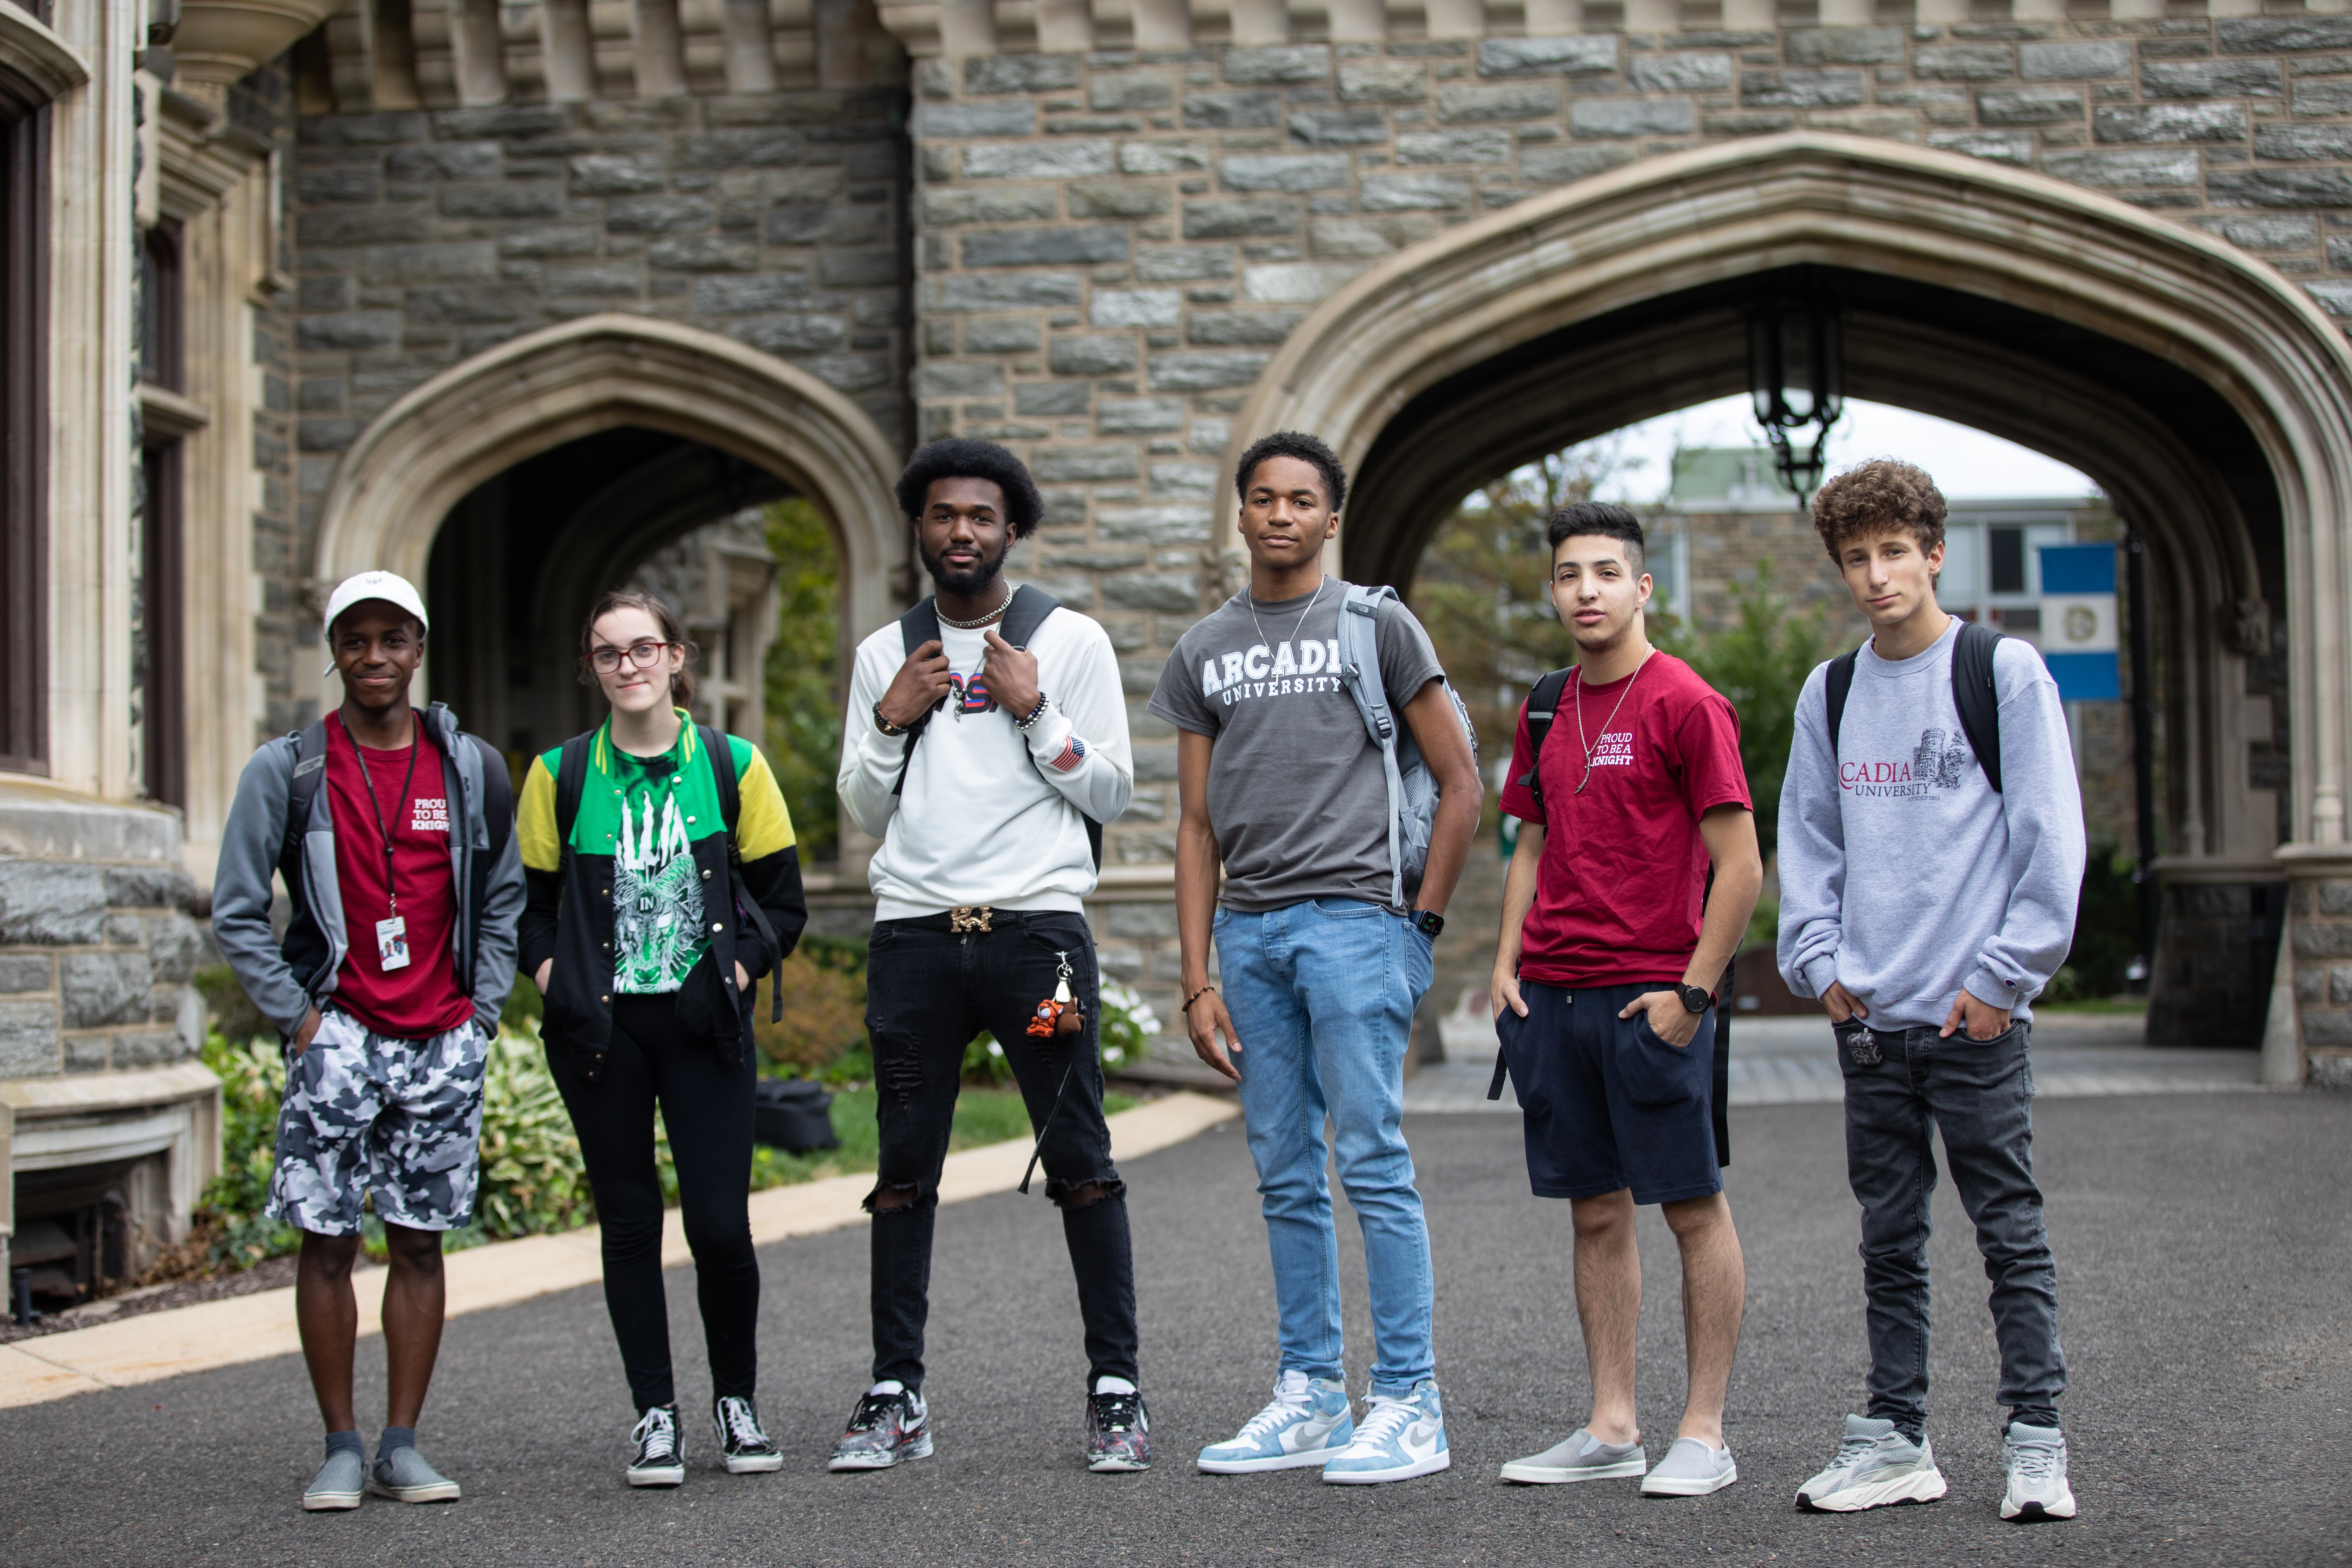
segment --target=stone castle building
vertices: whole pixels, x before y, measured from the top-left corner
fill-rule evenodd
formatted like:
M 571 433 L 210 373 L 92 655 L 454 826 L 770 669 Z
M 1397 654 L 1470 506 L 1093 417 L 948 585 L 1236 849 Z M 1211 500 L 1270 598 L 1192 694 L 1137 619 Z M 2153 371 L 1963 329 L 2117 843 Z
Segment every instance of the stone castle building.
M 1140 787 L 1113 842 L 1098 916 L 1108 968 L 1170 990 L 1172 741 L 1139 704 L 1177 633 L 1240 579 L 1223 487 L 1240 442 L 1282 425 L 1322 433 L 1360 475 L 1333 567 L 1409 587 L 1421 546 L 1463 493 L 1537 454 L 1746 385 L 1746 314 L 1769 299 L 1839 313 L 1846 388 L 2020 439 L 2092 475 L 2146 551 L 2159 690 L 2164 910 L 2151 1034 L 2262 1044 L 2274 1079 L 2344 1078 L 2352 1060 L 2352 16 L 2294 0 L 0 0 L 1 579 L 9 652 L 0 679 L 0 1139 L 12 1135 L 19 1230 L 168 1238 L 212 1157 L 189 975 L 215 844 L 244 757 L 325 700 L 314 614 L 323 585 L 361 566 L 390 566 L 425 583 L 436 614 L 431 689 L 510 751 L 549 744 L 584 719 L 564 641 L 587 597 L 698 528 L 787 492 L 810 499 L 836 531 L 845 648 L 916 591 L 888 482 L 912 443 L 950 431 L 1006 440 L 1033 463 L 1051 511 L 1019 569 L 1108 626 L 1129 670 Z M 836 927 L 863 918 L 856 844 L 819 889 Z

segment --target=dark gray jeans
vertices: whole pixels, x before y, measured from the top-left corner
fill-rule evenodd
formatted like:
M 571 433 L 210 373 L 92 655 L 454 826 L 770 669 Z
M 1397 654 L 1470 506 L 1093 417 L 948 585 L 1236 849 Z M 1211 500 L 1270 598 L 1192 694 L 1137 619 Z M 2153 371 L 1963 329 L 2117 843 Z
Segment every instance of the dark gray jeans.
M 1998 1398 L 2016 1420 L 2056 1427 L 2055 1402 L 2066 1384 L 2058 1332 L 2054 1267 L 2032 1163 L 2030 1026 L 2021 1023 L 1989 1040 L 1970 1039 L 1963 1030 L 1943 1039 L 1933 1026 L 1883 1032 L 1851 1024 L 1835 1028 L 1844 1081 L 1849 1179 L 1864 1211 L 1862 1246 L 1871 1356 L 1869 1415 L 1916 1433 L 1925 1421 L 1930 1326 L 1927 1245 L 1937 1173 L 1930 1125 L 1941 1129 L 1952 1177 L 1984 1257 L 2001 1367 Z

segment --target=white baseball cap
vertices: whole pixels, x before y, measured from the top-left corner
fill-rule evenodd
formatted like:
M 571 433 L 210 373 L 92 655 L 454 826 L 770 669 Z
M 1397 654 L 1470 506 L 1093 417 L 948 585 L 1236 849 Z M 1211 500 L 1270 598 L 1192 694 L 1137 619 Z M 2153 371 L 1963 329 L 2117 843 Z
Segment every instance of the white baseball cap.
M 372 570 L 347 578 L 335 588 L 324 610 L 323 629 L 330 635 L 337 616 L 356 605 L 366 600 L 380 600 L 392 604 L 414 616 L 421 626 L 430 627 L 423 598 L 405 578 L 386 571 Z

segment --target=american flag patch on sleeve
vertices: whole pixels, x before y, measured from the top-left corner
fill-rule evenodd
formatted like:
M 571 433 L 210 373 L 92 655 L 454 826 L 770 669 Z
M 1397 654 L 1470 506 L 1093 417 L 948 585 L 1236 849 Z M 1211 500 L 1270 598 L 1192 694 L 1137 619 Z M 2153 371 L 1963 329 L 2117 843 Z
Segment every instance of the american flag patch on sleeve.
M 1074 734 L 1067 739 L 1062 751 L 1051 760 L 1050 765 L 1058 771 L 1067 773 L 1076 770 L 1087 757 L 1087 749 L 1082 740 Z

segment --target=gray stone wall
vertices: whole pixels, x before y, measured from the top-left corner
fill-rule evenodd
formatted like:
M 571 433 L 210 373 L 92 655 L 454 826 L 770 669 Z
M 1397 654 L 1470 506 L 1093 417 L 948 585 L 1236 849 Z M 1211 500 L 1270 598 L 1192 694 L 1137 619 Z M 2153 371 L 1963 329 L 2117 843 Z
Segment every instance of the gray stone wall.
M 205 1025 L 203 1004 L 191 982 L 204 950 L 204 935 L 190 912 L 195 895 L 194 880 L 176 865 L 177 821 L 158 813 L 121 808 L 73 808 L 74 816 L 120 818 L 93 853 L 76 855 L 74 843 L 55 843 L 50 831 L 56 813 L 0 801 L 0 837 L 16 842 L 0 848 L 0 1079 L 158 1065 L 195 1054 Z M 173 858 L 144 853 L 168 837 Z M 24 847 L 43 851 L 37 856 L 10 853 Z
M 2295 880 L 2290 890 L 2294 982 L 2298 1014 L 2307 1054 L 2307 1078 L 2315 1086 L 2352 1090 L 2352 879 L 2333 877 Z

